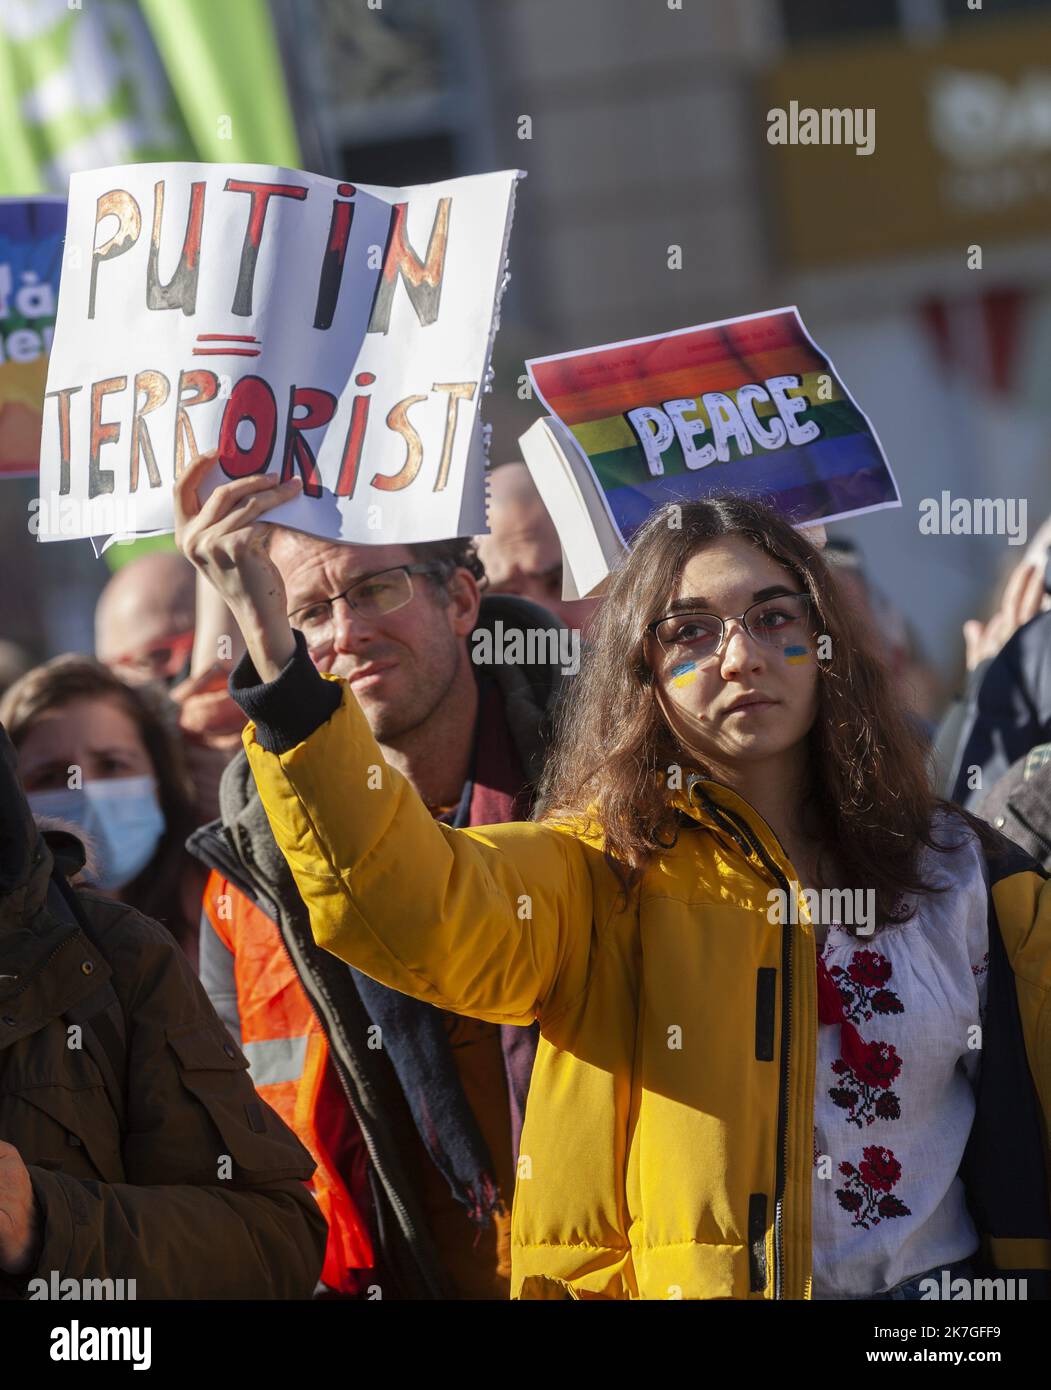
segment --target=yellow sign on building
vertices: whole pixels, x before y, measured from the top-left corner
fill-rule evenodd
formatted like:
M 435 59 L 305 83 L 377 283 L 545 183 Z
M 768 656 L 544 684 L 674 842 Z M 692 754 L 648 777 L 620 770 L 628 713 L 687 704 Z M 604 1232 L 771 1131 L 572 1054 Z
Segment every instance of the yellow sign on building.
M 761 88 L 765 168 L 773 182 L 774 233 L 778 251 L 790 270 L 812 270 L 949 249 L 1051 238 L 1051 23 L 1031 21 L 990 24 L 923 47 L 866 39 L 864 46 L 822 44 L 793 57 L 769 74 Z

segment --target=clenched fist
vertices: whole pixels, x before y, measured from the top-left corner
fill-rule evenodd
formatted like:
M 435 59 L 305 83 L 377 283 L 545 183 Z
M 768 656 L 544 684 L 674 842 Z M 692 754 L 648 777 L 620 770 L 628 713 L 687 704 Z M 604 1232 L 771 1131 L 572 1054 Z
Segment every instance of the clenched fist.
M 17 1148 L 0 1140 L 0 1270 L 10 1275 L 22 1276 L 28 1273 L 36 1263 L 40 1232 L 40 1216 L 29 1173 Z

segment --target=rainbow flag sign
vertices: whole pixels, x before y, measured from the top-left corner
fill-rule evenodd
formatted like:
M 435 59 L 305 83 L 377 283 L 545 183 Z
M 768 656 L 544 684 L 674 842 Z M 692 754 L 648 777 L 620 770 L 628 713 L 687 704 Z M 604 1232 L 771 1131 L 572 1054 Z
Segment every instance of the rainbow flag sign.
M 562 422 L 595 477 L 612 520 L 625 543 L 648 515 L 661 505 L 730 491 L 770 502 L 796 524 L 819 523 L 901 504 L 898 488 L 873 427 L 824 354 L 812 340 L 794 306 L 650 337 L 531 360 L 527 365 L 534 387 L 547 409 Z

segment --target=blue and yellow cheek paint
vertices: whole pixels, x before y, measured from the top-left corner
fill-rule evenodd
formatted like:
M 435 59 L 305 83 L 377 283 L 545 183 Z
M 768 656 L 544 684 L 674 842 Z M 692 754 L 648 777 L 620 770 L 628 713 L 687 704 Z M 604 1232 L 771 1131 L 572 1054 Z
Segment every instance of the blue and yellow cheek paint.
M 687 661 L 674 666 L 670 673 L 670 684 L 677 688 L 682 688 L 692 683 L 697 677 L 697 663 L 693 661 Z
M 809 655 L 809 650 L 806 646 L 796 645 L 783 648 L 786 661 L 790 664 L 800 664 L 805 663 Z

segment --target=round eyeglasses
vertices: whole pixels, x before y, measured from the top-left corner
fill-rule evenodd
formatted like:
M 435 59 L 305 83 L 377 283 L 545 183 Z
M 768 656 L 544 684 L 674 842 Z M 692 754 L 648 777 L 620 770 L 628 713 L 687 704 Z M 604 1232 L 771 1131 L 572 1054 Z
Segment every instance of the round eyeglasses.
M 685 611 L 660 618 L 647 625 L 646 631 L 653 635 L 664 652 L 671 657 L 698 661 L 719 655 L 725 640 L 727 623 L 736 620 L 741 621 L 750 637 L 766 646 L 781 649 L 800 644 L 810 630 L 810 594 L 793 592 L 760 601 L 752 605 L 742 614 L 724 619 L 715 614 Z

